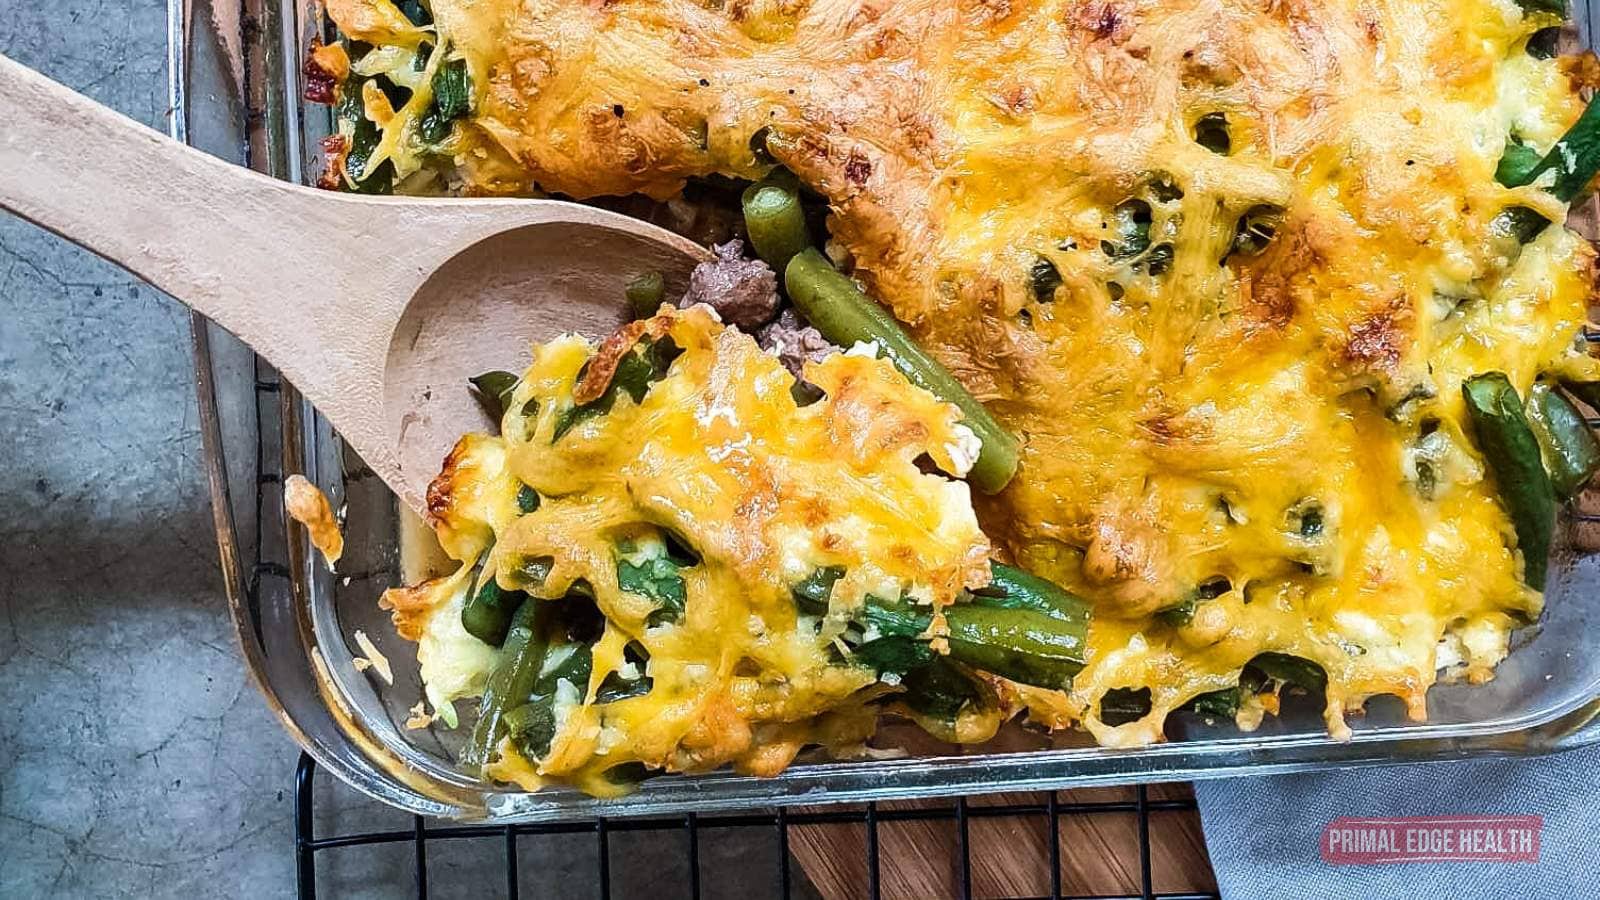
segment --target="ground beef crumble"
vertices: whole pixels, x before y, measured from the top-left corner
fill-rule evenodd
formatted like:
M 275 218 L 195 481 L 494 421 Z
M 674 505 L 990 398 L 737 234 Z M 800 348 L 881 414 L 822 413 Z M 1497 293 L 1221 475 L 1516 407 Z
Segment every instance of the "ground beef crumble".
M 753 333 L 764 324 L 772 320 L 780 305 L 775 272 L 762 260 L 743 258 L 743 242 L 737 239 L 713 247 L 715 259 L 697 265 L 691 275 L 688 289 L 678 305 L 684 308 L 703 302 L 716 310 L 724 322 Z

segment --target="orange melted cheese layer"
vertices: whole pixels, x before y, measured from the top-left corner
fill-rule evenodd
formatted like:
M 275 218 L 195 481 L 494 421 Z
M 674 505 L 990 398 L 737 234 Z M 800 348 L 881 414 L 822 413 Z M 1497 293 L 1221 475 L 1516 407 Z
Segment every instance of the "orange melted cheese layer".
M 1582 110 L 1569 64 L 1527 56 L 1527 36 L 1556 22 L 1505 0 L 947 0 L 828 0 L 775 4 L 550 0 L 436 0 L 438 28 L 482 75 L 472 128 L 522 169 L 524 183 L 575 195 L 676 193 L 690 176 L 763 174 L 752 139 L 830 200 L 835 245 L 920 342 L 1026 441 L 1016 482 L 978 508 L 984 527 L 1020 564 L 1093 600 L 1089 664 L 1069 693 L 1022 690 L 1036 718 L 1056 727 L 1081 720 L 1106 744 L 1155 741 L 1165 713 L 1196 693 L 1232 685 L 1244 664 L 1260 651 L 1295 653 L 1328 670 L 1330 728 L 1343 733 L 1342 713 L 1375 693 L 1398 693 L 1418 718 L 1441 663 L 1486 679 L 1516 625 L 1538 615 L 1542 598 L 1522 586 L 1514 532 L 1465 430 L 1459 384 L 1479 371 L 1504 370 L 1521 391 L 1544 371 L 1595 377 L 1595 364 L 1572 349 L 1591 296 L 1593 251 L 1557 226 L 1523 249 L 1507 242 L 1493 223 L 1506 207 L 1526 204 L 1559 223 L 1567 211 L 1539 188 L 1504 189 L 1493 175 L 1511 135 L 1544 152 Z M 1099 698 L 1115 687 L 1153 689 L 1153 713 L 1119 729 L 1098 721 Z M 1119 256 L 1119 205 L 1149 204 L 1149 250 Z M 1153 616 L 1218 577 L 1230 588 L 1178 627 Z M 1276 216 L 1262 252 L 1235 252 L 1238 235 L 1260 209 Z M 1223 116 L 1230 140 L 1225 152 L 1196 140 L 1203 118 Z M 1056 266 L 1062 286 L 1035 297 L 1028 276 L 1041 258 Z M 1304 511 L 1319 509 L 1321 529 L 1302 534 Z
M 668 771 L 701 771 L 730 762 L 742 770 L 774 775 L 807 743 L 841 751 L 861 744 L 875 728 L 881 686 L 871 669 L 842 662 L 835 640 L 868 596 L 910 599 L 938 610 L 965 589 L 987 584 L 989 543 L 978 527 L 965 483 L 922 472 L 914 460 L 925 454 L 954 472 L 970 438 L 955 409 L 912 385 L 885 361 L 841 353 L 808 367 L 807 377 L 828 395 L 801 408 L 789 393 L 795 379 L 748 336 L 720 325 L 706 306 L 678 312 L 665 307 L 646 327 L 683 351 L 637 405 L 623 393 L 610 412 L 587 419 L 554 441 L 555 425 L 572 406 L 575 386 L 598 357 L 593 344 L 574 336 L 543 345 L 510 400 L 501 438 L 473 435 L 463 439 L 429 493 L 433 520 L 445 549 L 468 568 L 485 551 L 503 586 L 526 559 L 548 558 L 550 572 L 536 593 L 558 597 L 580 578 L 590 585 L 606 622 L 588 685 L 575 685 L 557 705 L 559 729 L 544 759 L 526 760 L 507 742 L 490 774 L 532 788 L 554 778 L 602 794 L 617 792 L 603 771 L 634 760 Z M 693 549 L 700 562 L 682 570 L 688 599 L 680 623 L 649 625 L 655 602 L 618 587 L 619 546 L 658 543 L 668 532 Z M 460 641 L 460 575 L 420 590 L 431 599 L 404 616 L 428 653 L 423 662 L 425 679 L 444 645 Z M 632 641 L 646 648 L 653 688 L 644 695 L 597 706 L 593 695 L 607 676 L 628 666 L 623 649 Z M 821 620 L 799 616 L 790 589 L 823 565 L 845 568 Z M 482 690 L 482 653 L 475 678 L 451 675 L 456 697 Z M 537 510 L 521 515 L 513 499 L 524 483 L 543 497 Z

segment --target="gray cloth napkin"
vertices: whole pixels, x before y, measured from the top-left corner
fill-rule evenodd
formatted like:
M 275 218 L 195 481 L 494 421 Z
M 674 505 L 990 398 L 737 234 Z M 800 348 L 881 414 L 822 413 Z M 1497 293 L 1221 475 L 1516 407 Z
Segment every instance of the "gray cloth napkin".
M 1570 898 L 1600 896 L 1600 799 L 1591 788 L 1600 765 L 1600 746 L 1532 759 L 1487 760 L 1344 770 L 1324 773 L 1220 779 L 1195 783 L 1208 850 L 1224 898 L 1317 897 L 1321 900 L 1434 900 Z M 1323 861 L 1323 830 L 1337 818 L 1480 816 L 1542 816 L 1538 862 L 1419 862 L 1333 866 Z

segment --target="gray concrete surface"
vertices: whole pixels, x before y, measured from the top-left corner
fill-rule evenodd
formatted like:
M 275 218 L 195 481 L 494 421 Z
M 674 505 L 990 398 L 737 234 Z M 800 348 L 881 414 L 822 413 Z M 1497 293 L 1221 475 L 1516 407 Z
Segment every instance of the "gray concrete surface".
M 186 313 L 178 305 L 115 268 L 32 226 L 0 214 L 0 643 L 0 897 L 281 897 L 295 893 L 291 788 L 297 752 L 247 680 L 229 630 L 200 459 Z M 0 0 L 0 51 L 150 125 L 166 128 L 164 0 Z M 414 894 L 410 847 L 332 851 L 319 857 L 319 887 L 324 897 L 388 897 Z M 770 897 L 777 847 L 769 835 L 744 835 L 709 833 L 702 842 L 706 897 Z M 613 896 L 687 897 L 683 838 L 620 835 L 613 839 Z M 523 840 L 520 855 L 527 897 L 595 897 L 594 839 Z M 504 892 L 503 853 L 497 841 L 436 844 L 429 857 L 431 897 L 494 897 Z M 365 800 L 324 774 L 318 785 L 318 834 L 411 826 L 409 817 Z

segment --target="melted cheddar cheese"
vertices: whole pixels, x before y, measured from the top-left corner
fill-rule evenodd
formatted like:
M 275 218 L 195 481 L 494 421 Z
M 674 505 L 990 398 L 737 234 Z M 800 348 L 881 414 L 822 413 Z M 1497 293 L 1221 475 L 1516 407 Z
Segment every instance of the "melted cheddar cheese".
M 909 600 L 936 613 L 966 589 L 989 583 L 989 543 L 978 527 L 965 483 L 921 471 L 915 461 L 925 454 L 947 471 L 959 471 L 971 437 L 954 408 L 913 385 L 887 363 L 864 355 L 836 354 L 805 372 L 827 397 L 801 408 L 791 394 L 794 378 L 747 335 L 721 327 L 708 307 L 695 307 L 634 324 L 599 348 L 573 335 L 543 345 L 509 401 L 502 436 L 468 435 L 458 444 L 428 494 L 432 519 L 446 551 L 463 565 L 453 577 L 387 595 L 404 635 L 416 640 L 432 704 L 443 713 L 453 699 L 481 692 L 494 650 L 465 633 L 459 620 L 471 571 L 481 556 L 505 589 L 526 589 L 535 597 L 560 597 L 582 580 L 606 621 L 587 684 L 568 685 L 557 703 L 558 732 L 547 755 L 530 761 L 506 740 L 489 774 L 533 789 L 548 779 L 576 784 L 593 793 L 616 793 L 603 773 L 631 761 L 670 771 L 703 771 L 729 762 L 744 771 L 775 775 L 808 743 L 844 752 L 872 735 L 885 686 L 871 668 L 852 664 L 839 639 L 868 597 Z M 681 352 L 637 403 L 623 394 L 608 412 L 565 427 L 584 384 L 641 337 L 669 341 Z M 656 620 L 659 602 L 619 584 L 619 560 L 637 563 L 660 555 L 668 534 L 693 549 L 699 560 L 682 570 L 686 598 L 679 621 Z M 594 696 L 609 676 L 639 666 L 624 657 L 630 643 L 643 647 L 650 687 L 644 695 L 602 704 Z M 824 565 L 843 568 L 821 617 L 800 615 L 790 589 Z M 515 497 L 525 484 L 543 498 L 536 510 L 521 513 Z M 542 560 L 542 581 L 531 586 L 517 579 L 529 560 Z M 936 615 L 929 639 L 943 628 Z
M 1519 247 L 1495 221 L 1510 206 L 1527 206 L 1560 223 L 1567 210 L 1539 187 L 1503 188 L 1494 170 L 1512 137 L 1545 152 L 1581 111 L 1577 65 L 1524 52 L 1533 31 L 1556 23 L 1507 0 L 790 0 L 780 2 L 434 0 L 435 34 L 470 62 L 477 94 L 449 163 L 476 189 L 674 196 L 692 176 L 760 177 L 776 159 L 830 201 L 832 252 L 1025 443 L 1019 473 L 1010 488 L 977 504 L 984 530 L 1019 564 L 1085 595 L 1095 604 L 1088 664 L 1067 693 L 1016 687 L 1035 720 L 1057 728 L 1079 721 L 1107 745 L 1157 741 L 1166 714 L 1197 694 L 1234 685 L 1250 659 L 1267 650 L 1311 659 L 1327 672 L 1329 728 L 1373 694 L 1398 694 L 1419 720 L 1440 666 L 1483 680 L 1505 653 L 1510 630 L 1538 616 L 1542 597 L 1522 583 L 1515 533 L 1466 431 L 1460 384 L 1475 373 L 1502 370 L 1522 392 L 1543 372 L 1594 378 L 1597 364 L 1573 349 L 1590 300 L 1594 254 L 1584 240 L 1557 226 Z M 514 451 L 519 475 L 573 485 L 632 457 L 598 448 L 576 471 Z M 1099 700 L 1117 688 L 1151 689 L 1151 713 L 1119 727 L 1101 721 Z M 328 11 L 354 37 L 358 9 L 387 6 L 383 0 L 333 0 Z M 1156 615 L 1193 597 L 1201 584 L 1226 585 L 1183 622 Z M 493 178 L 474 181 L 470 169 L 492 164 Z

